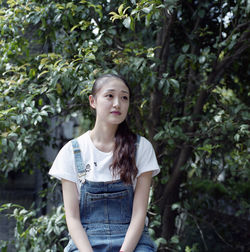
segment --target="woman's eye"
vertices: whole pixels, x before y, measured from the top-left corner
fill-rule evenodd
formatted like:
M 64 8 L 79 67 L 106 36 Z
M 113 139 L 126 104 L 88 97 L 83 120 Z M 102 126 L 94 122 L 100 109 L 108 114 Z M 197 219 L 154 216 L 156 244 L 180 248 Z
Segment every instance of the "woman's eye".
M 106 97 L 111 98 L 114 96 L 111 94 L 107 94 Z
M 124 101 L 125 100 L 128 100 L 128 97 L 127 96 L 123 96 Z

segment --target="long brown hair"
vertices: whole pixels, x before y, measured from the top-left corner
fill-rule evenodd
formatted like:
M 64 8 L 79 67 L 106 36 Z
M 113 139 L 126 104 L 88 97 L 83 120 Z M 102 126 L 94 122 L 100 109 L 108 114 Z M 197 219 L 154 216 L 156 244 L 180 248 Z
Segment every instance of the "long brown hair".
M 115 144 L 113 154 L 113 159 L 112 163 L 110 167 L 114 176 L 119 175 L 122 181 L 126 183 L 131 184 L 136 177 L 138 173 L 138 169 L 136 166 L 136 162 L 135 158 L 136 152 L 136 142 L 137 136 L 129 128 L 126 119 L 121 123 L 119 124 L 115 135 Z M 94 96 L 96 95 L 98 91 L 102 86 L 106 82 L 111 78 L 115 78 L 120 80 L 128 87 L 130 96 L 131 98 L 131 92 L 130 88 L 128 84 L 124 78 L 118 75 L 112 74 L 106 74 L 97 78 L 93 86 L 91 94 Z

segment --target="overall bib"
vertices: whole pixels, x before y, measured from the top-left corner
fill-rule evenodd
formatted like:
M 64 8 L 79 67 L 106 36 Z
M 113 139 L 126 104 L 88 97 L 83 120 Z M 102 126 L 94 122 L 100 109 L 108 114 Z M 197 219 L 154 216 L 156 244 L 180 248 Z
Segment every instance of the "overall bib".
M 133 185 L 127 185 L 120 180 L 112 182 L 96 182 L 85 180 L 84 176 L 86 175 L 78 143 L 75 139 L 72 142 L 76 166 L 81 183 L 80 194 L 80 218 L 94 252 L 119 252 L 123 242 L 131 219 L 132 213 L 134 191 L 133 190 Z M 137 252 L 155 252 L 156 248 L 154 243 L 149 236 L 146 225 L 141 237 L 134 251 Z M 65 248 L 64 252 L 78 252 L 78 250 L 71 238 L 68 244 Z

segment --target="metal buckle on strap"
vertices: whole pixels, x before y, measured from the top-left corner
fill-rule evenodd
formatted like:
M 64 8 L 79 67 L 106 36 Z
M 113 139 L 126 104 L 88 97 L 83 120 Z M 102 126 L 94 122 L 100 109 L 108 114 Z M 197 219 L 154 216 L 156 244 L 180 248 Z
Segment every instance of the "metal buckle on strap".
M 78 153 L 81 152 L 80 149 L 74 149 L 74 153 Z

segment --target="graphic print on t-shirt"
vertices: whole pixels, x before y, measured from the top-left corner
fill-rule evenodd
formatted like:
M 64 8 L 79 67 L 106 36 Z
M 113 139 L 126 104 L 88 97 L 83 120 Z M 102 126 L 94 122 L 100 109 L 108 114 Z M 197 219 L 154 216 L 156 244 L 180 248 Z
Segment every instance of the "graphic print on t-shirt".
M 87 172 L 90 172 L 91 168 L 90 164 L 87 164 L 85 168 L 85 176 Z

